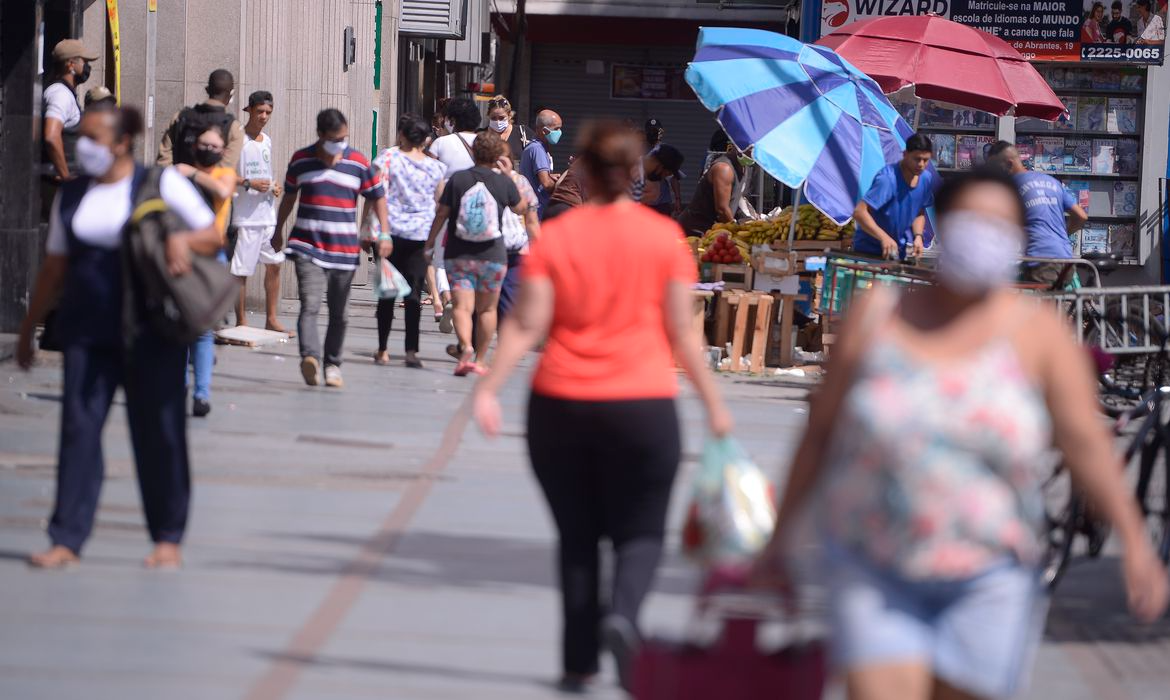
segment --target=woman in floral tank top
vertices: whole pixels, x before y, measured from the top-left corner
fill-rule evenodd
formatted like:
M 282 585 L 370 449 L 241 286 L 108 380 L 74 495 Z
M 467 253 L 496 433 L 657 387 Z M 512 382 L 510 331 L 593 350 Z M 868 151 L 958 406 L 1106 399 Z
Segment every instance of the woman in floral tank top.
M 1113 523 L 1125 548 L 1124 571 L 1131 612 L 1146 622 L 1163 614 L 1167 599 L 1166 573 L 1154 554 L 1107 431 L 1096 412 L 1095 386 L 1088 360 L 1058 316 L 1008 290 L 1023 241 L 1023 202 L 1011 179 L 998 171 L 982 171 L 951 178 L 935 197 L 942 245 L 936 286 L 905 294 L 878 288 L 857 304 L 841 333 L 826 380 L 812 405 L 808 429 L 795 457 L 773 539 L 759 560 L 757 575 L 763 580 L 778 567 L 793 516 L 815 497 L 827 571 L 835 663 L 846 678 L 850 699 L 925 700 L 929 698 L 1007 698 L 1019 692 L 1038 642 L 1046 607 L 1036 567 L 1042 514 L 1039 470 L 1054 439 L 1075 479 L 1101 515 Z

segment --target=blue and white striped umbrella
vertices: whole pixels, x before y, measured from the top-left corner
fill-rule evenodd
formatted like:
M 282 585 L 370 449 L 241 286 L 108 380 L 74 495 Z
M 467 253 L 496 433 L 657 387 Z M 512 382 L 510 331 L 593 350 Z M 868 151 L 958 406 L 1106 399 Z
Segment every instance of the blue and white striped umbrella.
M 900 158 L 911 129 L 885 97 L 877 83 L 829 49 L 763 30 L 736 28 L 702 28 L 699 35 L 696 56 L 686 72 L 686 80 L 741 152 L 753 147 L 752 157 L 765 171 L 792 188 L 802 187 L 806 200 L 841 226 L 847 223 L 881 167 Z

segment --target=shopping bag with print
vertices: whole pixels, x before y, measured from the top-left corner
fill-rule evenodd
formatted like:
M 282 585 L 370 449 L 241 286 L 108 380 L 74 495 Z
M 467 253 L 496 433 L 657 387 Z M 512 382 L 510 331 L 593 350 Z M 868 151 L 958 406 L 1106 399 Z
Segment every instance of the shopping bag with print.
M 775 523 L 775 508 L 774 489 L 766 475 L 732 437 L 709 439 L 704 448 L 702 463 L 695 480 L 683 534 L 683 549 L 688 556 L 708 567 L 746 565 L 765 546 L 771 536 Z
M 379 258 L 375 268 L 375 292 L 378 299 L 391 299 L 399 301 L 410 295 L 413 290 L 405 278 L 390 262 L 388 258 Z

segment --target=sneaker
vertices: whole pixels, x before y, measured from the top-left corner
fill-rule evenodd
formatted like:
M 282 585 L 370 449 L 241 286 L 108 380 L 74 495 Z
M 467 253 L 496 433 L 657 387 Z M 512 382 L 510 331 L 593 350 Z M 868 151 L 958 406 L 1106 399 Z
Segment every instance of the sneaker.
M 210 404 L 207 400 L 196 398 L 193 402 L 192 416 L 197 417 L 206 417 L 211 412 L 211 408 Z
M 449 302 L 444 305 L 442 316 L 440 320 L 440 331 L 445 334 L 453 333 L 453 304 Z
M 342 388 L 344 384 L 340 368 L 335 365 L 327 365 L 325 368 L 325 382 L 326 386 L 337 388 Z
M 304 356 L 301 362 L 301 370 L 303 378 L 308 386 L 315 386 L 319 385 L 320 377 L 320 366 L 318 361 L 315 357 L 309 356 Z
M 604 645 L 613 656 L 616 664 L 620 687 L 628 692 L 632 692 L 632 682 L 633 662 L 641 646 L 640 636 L 632 623 L 623 617 L 610 614 L 602 621 L 602 632 Z

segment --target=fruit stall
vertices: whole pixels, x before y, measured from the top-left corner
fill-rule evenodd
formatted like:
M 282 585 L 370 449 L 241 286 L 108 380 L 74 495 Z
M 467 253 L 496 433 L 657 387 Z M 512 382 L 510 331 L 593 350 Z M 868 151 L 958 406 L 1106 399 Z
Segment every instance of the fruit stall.
M 810 352 L 818 352 L 820 335 L 818 310 L 826 253 L 847 250 L 853 238 L 853 223 L 839 227 L 810 204 L 797 208 L 794 230 L 791 206 L 762 219 L 716 224 L 702 236 L 687 239 L 698 267 L 705 303 L 696 306 L 705 310 L 704 335 L 707 345 L 725 357 L 720 366 L 731 371 L 763 372 L 764 368 L 792 366 L 798 347 Z

